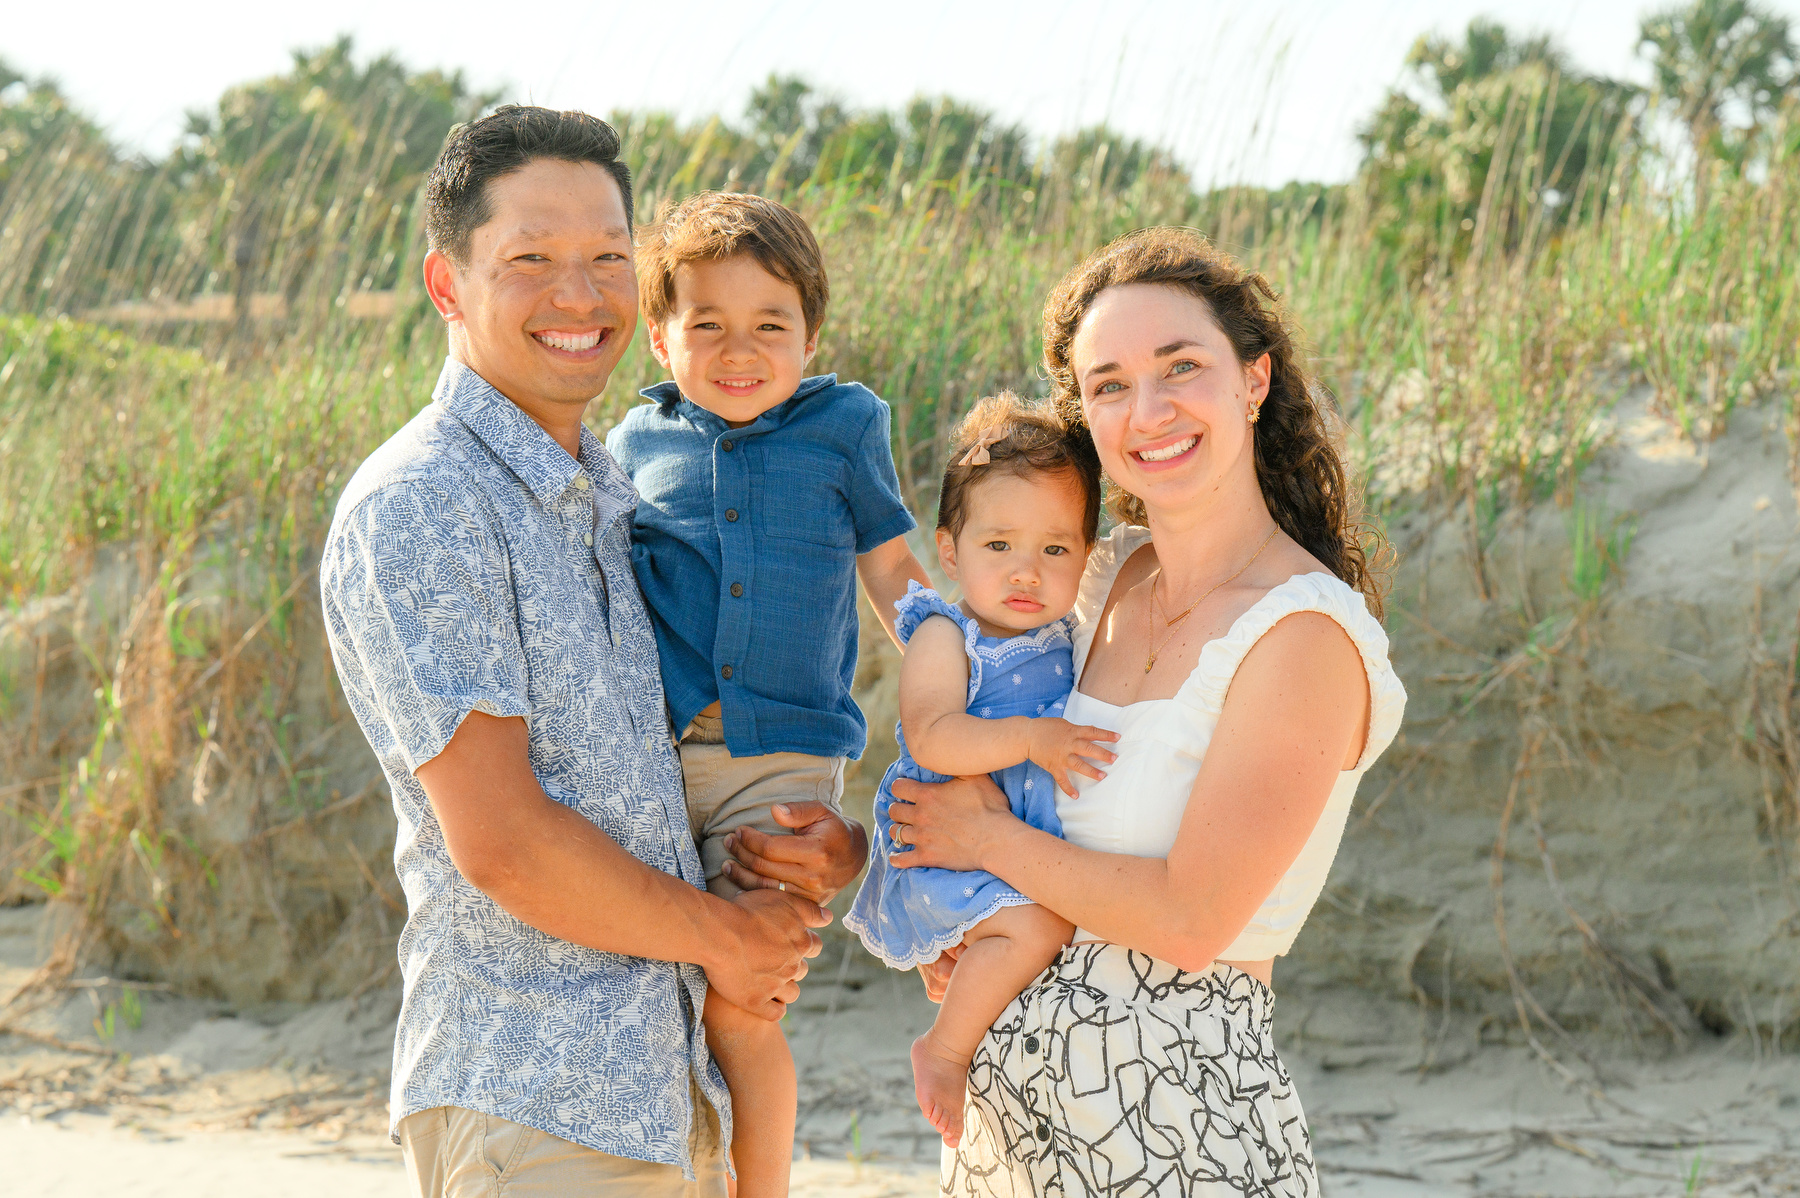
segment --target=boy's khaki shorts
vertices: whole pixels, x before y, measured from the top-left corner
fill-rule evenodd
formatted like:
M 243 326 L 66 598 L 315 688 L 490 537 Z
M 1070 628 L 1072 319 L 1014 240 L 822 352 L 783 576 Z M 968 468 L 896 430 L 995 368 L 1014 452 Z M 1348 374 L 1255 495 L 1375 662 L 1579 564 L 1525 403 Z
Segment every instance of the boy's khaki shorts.
M 699 849 L 709 892 L 730 899 L 742 890 L 722 872 L 729 855 L 723 842 L 734 830 L 748 826 L 776 836 L 791 831 L 776 823 L 769 809 L 775 803 L 819 801 L 840 815 L 845 758 L 786 752 L 733 759 L 724 743 L 722 722 L 718 716 L 696 716 L 677 745 L 684 777 L 690 828 Z

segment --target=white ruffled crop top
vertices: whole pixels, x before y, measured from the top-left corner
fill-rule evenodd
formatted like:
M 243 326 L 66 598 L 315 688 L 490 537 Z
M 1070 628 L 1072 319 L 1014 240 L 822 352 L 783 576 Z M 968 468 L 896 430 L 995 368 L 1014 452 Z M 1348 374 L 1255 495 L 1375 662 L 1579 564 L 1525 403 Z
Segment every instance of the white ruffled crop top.
M 1318 611 L 1339 622 L 1361 652 L 1369 683 L 1371 708 L 1365 749 L 1353 768 L 1341 772 L 1318 822 L 1295 861 L 1237 939 L 1217 956 L 1222 961 L 1260 961 L 1286 954 L 1322 890 L 1362 775 L 1394 738 L 1400 726 L 1407 694 L 1387 660 L 1388 639 L 1358 593 L 1333 575 L 1320 572 L 1295 576 L 1268 592 L 1237 619 L 1226 634 L 1203 646 L 1195 668 L 1174 697 L 1115 707 L 1075 690 L 1064 714 L 1073 723 L 1099 726 L 1120 733 L 1116 759 L 1102 780 L 1076 778 L 1077 796 L 1057 795 L 1065 839 L 1086 848 L 1135 856 L 1167 858 L 1233 678 L 1252 645 L 1281 619 L 1299 611 Z M 1081 677 L 1099 618 L 1123 562 L 1151 539 L 1147 529 L 1122 524 L 1096 544 L 1074 609 L 1082 621 L 1073 634 L 1076 678 Z M 1099 938 L 1079 928 L 1075 940 Z

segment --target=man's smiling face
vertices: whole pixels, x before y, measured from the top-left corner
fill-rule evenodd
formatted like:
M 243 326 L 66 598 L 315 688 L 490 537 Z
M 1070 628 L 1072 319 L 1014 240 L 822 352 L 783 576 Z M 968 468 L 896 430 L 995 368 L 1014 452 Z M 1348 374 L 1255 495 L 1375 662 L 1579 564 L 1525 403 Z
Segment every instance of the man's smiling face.
M 629 224 L 619 185 L 605 169 L 593 163 L 540 159 L 487 184 L 488 219 L 472 233 L 467 263 L 458 266 L 434 253 L 427 263 L 427 281 L 440 310 L 451 322 L 451 353 L 539 420 L 563 405 L 584 405 L 603 390 L 635 331 L 638 306 Z

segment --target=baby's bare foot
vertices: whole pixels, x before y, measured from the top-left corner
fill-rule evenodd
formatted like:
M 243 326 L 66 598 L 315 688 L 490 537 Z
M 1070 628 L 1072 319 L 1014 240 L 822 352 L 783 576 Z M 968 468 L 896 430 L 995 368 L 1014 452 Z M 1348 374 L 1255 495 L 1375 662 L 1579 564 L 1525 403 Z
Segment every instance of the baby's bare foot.
M 940 1043 L 929 1032 L 914 1041 L 911 1050 L 911 1059 L 915 1077 L 915 1092 L 921 1111 L 949 1148 L 958 1147 L 963 1131 L 963 1116 L 967 1087 L 969 1060 L 958 1056 Z

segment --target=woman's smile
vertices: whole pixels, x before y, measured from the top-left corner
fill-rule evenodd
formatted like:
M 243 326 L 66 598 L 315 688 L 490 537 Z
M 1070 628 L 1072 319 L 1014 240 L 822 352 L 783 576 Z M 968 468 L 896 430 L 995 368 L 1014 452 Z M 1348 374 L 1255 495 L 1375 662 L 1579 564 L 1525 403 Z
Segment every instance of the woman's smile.
M 1176 439 L 1166 439 L 1159 445 L 1130 451 L 1132 458 L 1141 466 L 1152 469 L 1168 468 L 1186 458 L 1196 450 L 1201 439 L 1200 434 L 1190 434 Z

